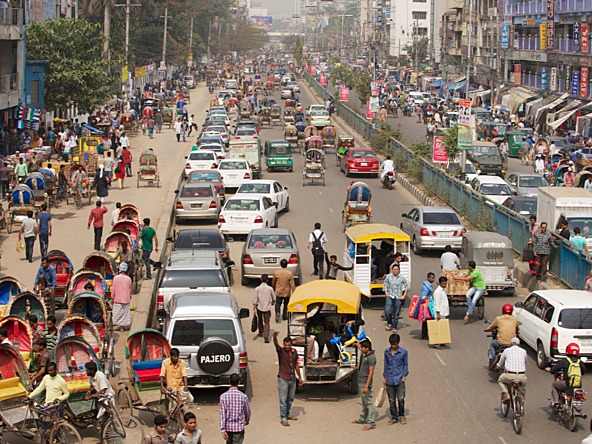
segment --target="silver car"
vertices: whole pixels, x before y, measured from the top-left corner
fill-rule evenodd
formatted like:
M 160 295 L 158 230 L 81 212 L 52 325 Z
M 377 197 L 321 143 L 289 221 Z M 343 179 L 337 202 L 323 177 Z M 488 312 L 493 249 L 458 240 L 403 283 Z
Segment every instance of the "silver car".
M 208 219 L 217 222 L 222 204 L 222 200 L 214 185 L 210 183 L 186 183 L 177 193 L 175 205 L 175 218 L 177 222 L 182 220 L 195 219 Z
M 454 249 L 460 250 L 462 244 L 463 236 L 466 230 L 459 217 L 452 209 L 444 207 L 415 207 L 407 214 L 403 214 L 400 228 L 405 232 L 410 235 L 414 254 L 421 254 L 422 250 L 443 250 L 447 244 Z
M 293 273 L 296 283 L 300 284 L 302 281 L 299 252 L 295 236 L 289 229 L 281 228 L 265 228 L 252 230 L 248 236 L 244 245 L 241 257 L 241 267 L 242 285 L 247 285 L 250 279 L 260 278 L 262 274 L 267 274 L 271 277 L 275 270 L 280 269 L 280 262 L 284 259 L 288 261 L 288 269 Z
M 513 173 L 508 176 L 507 181 L 516 193 L 521 196 L 538 196 L 538 191 L 539 187 L 548 187 L 549 184 L 545 177 L 538 174 L 530 173 Z

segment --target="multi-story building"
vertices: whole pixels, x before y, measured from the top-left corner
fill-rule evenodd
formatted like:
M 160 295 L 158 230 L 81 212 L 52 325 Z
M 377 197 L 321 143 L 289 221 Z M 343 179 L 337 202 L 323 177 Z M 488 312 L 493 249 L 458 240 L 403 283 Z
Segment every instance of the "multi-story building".
M 391 11 L 390 16 L 387 20 L 387 33 L 389 44 L 388 51 L 389 55 L 399 58 L 407 54 L 407 48 L 411 47 L 415 42 L 424 37 L 431 40 L 432 36 L 432 27 L 433 23 L 432 12 L 433 0 L 401 0 L 395 1 L 391 0 L 390 5 Z
M 441 43 L 440 48 L 440 65 L 443 71 L 448 77 L 461 74 L 466 67 L 463 63 L 463 53 L 462 49 L 463 37 L 463 32 L 466 32 L 465 13 L 464 8 L 465 0 L 447 0 L 447 9 L 442 18 L 442 24 L 440 28 L 440 39 Z M 464 57 L 466 60 L 466 52 Z
M 4 111 L 22 104 L 22 95 L 24 88 L 25 47 L 24 36 L 24 8 L 13 7 L 9 8 L 0 9 L 0 112 Z

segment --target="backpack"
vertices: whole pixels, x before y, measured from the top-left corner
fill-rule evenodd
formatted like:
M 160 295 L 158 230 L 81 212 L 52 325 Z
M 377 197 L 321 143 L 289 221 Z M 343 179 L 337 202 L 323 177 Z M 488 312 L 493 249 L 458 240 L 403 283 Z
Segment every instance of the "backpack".
M 568 361 L 569 365 L 567 372 L 567 378 L 568 386 L 572 388 L 581 388 L 581 382 L 582 376 L 580 364 L 580 359 L 574 362 L 568 357 L 566 357 L 567 361 Z
M 312 247 L 311 251 L 314 256 L 320 256 L 324 255 L 324 249 L 323 249 L 321 240 L 324 234 L 322 231 L 318 239 L 314 232 L 312 234 L 313 238 Z

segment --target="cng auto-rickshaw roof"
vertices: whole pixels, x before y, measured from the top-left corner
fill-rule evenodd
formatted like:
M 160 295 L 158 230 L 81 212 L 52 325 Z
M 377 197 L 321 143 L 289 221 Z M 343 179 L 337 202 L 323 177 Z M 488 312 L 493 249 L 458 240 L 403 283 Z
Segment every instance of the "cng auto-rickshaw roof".
M 348 228 L 345 233 L 354 243 L 367 243 L 379 239 L 392 239 L 401 242 L 409 242 L 411 237 L 395 226 L 384 224 L 358 224 L 360 225 L 355 225 Z
M 472 248 L 483 248 L 512 249 L 512 241 L 506 236 L 495 232 L 477 231 L 466 232 L 463 236 L 466 240 L 472 244 Z
M 288 310 L 289 312 L 306 313 L 310 304 L 327 303 L 335 305 L 339 314 L 354 314 L 358 313 L 361 303 L 361 297 L 359 287 L 353 284 L 345 282 L 333 280 L 317 280 L 298 286 L 290 299 Z

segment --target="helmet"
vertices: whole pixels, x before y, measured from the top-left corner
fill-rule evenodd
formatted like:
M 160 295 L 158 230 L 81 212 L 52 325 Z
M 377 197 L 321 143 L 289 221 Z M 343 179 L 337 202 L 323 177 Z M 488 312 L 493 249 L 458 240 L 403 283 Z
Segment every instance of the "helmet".
M 567 345 L 566 349 L 566 353 L 569 355 L 575 355 L 579 354 L 580 350 L 580 348 L 578 344 L 574 343 L 571 343 Z
M 510 304 L 505 304 L 502 308 L 502 314 L 507 315 L 511 315 L 513 311 L 513 306 Z

